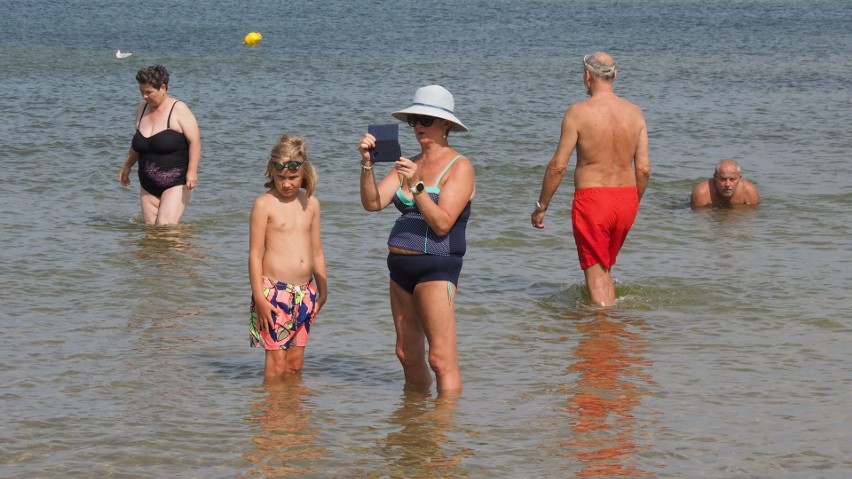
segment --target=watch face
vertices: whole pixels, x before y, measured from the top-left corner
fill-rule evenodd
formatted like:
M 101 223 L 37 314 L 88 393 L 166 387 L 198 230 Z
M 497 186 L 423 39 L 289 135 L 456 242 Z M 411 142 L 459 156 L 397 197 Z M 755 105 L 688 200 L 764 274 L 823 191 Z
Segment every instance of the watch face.
M 418 192 L 422 192 L 425 188 L 425 186 L 423 182 L 421 181 L 422 182 L 418 182 L 415 187 Z

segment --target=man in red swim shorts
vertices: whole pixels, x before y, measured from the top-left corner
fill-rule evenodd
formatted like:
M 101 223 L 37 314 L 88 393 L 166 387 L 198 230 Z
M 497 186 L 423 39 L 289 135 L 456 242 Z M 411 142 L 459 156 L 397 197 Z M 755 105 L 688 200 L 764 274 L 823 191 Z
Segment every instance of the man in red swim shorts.
M 646 122 L 639 107 L 617 96 L 612 86 L 617 74 L 614 58 L 605 53 L 599 52 L 583 57 L 583 81 L 590 98 L 570 106 L 564 115 L 558 146 L 546 169 L 538 201 L 531 217 L 532 226 L 543 229 L 545 212 L 566 171 L 573 151 L 577 149 L 577 164 L 574 175 L 576 189 L 572 209 L 572 222 L 580 263 L 592 303 L 599 306 L 611 306 L 616 298 L 611 273 L 611 268 L 633 222 L 650 176 L 650 165 Z

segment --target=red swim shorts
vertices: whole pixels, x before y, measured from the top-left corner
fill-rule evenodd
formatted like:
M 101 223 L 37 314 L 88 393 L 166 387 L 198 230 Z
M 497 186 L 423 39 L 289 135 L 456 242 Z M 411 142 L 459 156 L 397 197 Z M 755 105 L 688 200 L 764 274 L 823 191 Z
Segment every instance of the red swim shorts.
M 580 262 L 580 266 L 583 270 L 598 263 L 605 269 L 609 270 L 616 262 L 616 257 L 624 243 L 637 214 L 639 205 L 637 187 L 591 187 L 575 191 L 572 209 L 572 220 L 573 232 Z

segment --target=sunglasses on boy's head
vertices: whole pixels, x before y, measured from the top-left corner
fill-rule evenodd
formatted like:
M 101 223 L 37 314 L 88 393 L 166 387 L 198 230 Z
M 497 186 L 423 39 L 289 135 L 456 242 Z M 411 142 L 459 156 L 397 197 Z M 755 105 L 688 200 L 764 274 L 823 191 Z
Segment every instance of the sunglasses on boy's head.
M 436 118 L 435 117 L 409 114 L 407 118 L 407 122 L 410 127 L 415 127 L 419 123 L 425 127 L 430 127 L 434 122 Z
M 299 170 L 303 163 L 302 161 L 290 160 L 291 161 L 284 162 L 270 161 L 269 165 L 273 166 L 276 170 L 281 171 L 285 169 L 285 168 L 291 172 L 295 172 Z

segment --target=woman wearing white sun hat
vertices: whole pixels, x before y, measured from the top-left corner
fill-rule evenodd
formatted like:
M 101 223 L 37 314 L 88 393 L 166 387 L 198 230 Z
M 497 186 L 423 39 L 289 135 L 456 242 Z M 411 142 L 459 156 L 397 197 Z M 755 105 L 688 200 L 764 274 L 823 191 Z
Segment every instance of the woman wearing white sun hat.
M 422 151 L 411 159 L 400 157 L 386 177 L 377 182 L 369 151 L 376 146 L 376 138 L 367 132 L 359 142 L 361 158 L 360 197 L 366 211 L 380 211 L 393 203 L 401 213 L 388 238 L 391 306 L 396 332 L 396 352 L 405 372 L 406 389 L 429 391 L 432 379 L 429 369 L 434 370 L 439 394 L 461 391 L 462 384 L 458 363 L 454 309 L 456 289 L 466 247 L 465 230 L 475 192 L 475 175 L 472 163 L 447 144 L 449 131 L 468 131 L 454 113 L 454 99 L 451 93 L 439 85 L 430 85 L 418 89 L 410 106 L 391 115 L 411 126 Z M 428 364 L 425 358 L 428 341 Z

